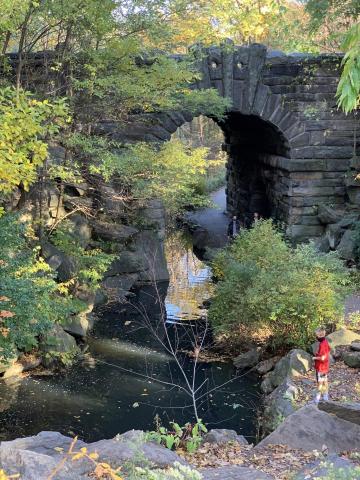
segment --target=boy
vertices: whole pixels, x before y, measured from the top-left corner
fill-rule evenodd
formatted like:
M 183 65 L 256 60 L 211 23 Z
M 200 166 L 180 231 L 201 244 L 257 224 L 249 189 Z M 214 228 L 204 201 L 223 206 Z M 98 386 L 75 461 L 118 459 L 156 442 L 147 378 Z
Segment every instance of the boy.
M 315 332 L 317 340 L 319 344 L 317 351 L 313 359 L 315 362 L 315 366 L 317 386 L 317 391 L 315 399 L 315 403 L 318 404 L 321 398 L 321 395 L 323 395 L 323 401 L 329 401 L 328 390 L 328 376 L 330 361 L 330 346 L 326 338 L 326 332 L 324 328 L 318 328 Z

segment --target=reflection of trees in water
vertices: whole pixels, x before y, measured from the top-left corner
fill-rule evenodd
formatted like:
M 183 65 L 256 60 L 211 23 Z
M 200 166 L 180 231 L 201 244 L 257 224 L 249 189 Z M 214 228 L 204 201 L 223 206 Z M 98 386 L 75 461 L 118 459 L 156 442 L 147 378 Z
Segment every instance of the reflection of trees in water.
M 199 306 L 203 301 L 211 296 L 213 286 L 210 280 L 211 273 L 209 268 L 194 255 L 190 238 L 186 238 L 186 235 L 182 232 L 177 231 L 168 235 L 165 246 L 166 254 L 170 276 L 170 283 L 167 296 L 167 302 L 179 308 L 180 312 L 176 315 L 182 318 L 195 318 L 199 316 L 200 312 Z

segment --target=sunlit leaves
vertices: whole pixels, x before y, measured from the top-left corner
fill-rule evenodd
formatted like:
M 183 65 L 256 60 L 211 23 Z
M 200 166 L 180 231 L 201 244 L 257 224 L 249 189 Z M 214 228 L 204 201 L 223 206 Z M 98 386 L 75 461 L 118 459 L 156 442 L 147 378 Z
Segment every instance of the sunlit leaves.
M 360 96 L 360 23 L 356 23 L 348 32 L 342 46 L 346 53 L 342 62 L 343 70 L 337 91 L 338 103 L 341 108 L 347 113 L 355 109 L 359 106 Z
M 61 100 L 50 103 L 46 100 L 38 101 L 26 92 L 16 92 L 13 88 L 7 87 L 0 90 L 0 192 L 9 192 L 21 183 L 25 190 L 35 181 L 38 167 L 42 165 L 47 156 L 47 149 L 46 138 L 57 133 L 61 125 L 65 123 L 68 114 L 65 102 Z

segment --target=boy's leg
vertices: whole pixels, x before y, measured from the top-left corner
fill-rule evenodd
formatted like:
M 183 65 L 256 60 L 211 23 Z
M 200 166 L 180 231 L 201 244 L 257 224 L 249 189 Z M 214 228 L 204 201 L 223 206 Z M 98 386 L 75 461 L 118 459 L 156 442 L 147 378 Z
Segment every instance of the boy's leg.
M 318 404 L 320 402 L 321 396 L 321 382 L 320 375 L 316 370 L 316 377 L 317 389 L 314 401 L 316 403 L 314 404 Z
M 323 377 L 323 389 L 322 393 L 323 395 L 323 399 L 324 401 L 328 401 L 329 400 L 329 396 L 328 391 L 329 390 L 328 383 L 328 376 L 325 374 Z

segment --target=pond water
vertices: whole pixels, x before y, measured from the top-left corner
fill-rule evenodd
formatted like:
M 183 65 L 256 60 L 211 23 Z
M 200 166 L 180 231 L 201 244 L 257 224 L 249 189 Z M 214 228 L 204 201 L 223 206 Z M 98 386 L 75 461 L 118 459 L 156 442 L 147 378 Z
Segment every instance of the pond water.
M 201 303 L 211 295 L 210 269 L 193 255 L 191 244 L 181 233 L 176 232 L 167 241 L 167 255 L 171 279 L 170 285 L 163 284 L 138 290 L 131 302 L 117 311 L 103 313 L 96 325 L 94 333 L 89 343 L 89 350 L 82 361 L 72 367 L 67 374 L 45 377 L 31 377 L 0 382 L 0 440 L 32 435 L 44 430 L 55 430 L 67 435 L 77 435 L 87 441 L 110 438 L 131 429 L 153 429 L 155 415 L 159 415 L 164 425 L 173 420 L 183 424 L 194 419 L 193 411 L 190 407 L 191 399 L 182 389 L 172 385 L 185 386 L 184 377 L 174 360 L 160 344 L 168 335 L 171 340 L 177 339 L 180 346 L 186 346 L 186 339 L 203 313 Z M 255 411 L 259 402 L 258 379 L 253 375 L 237 376 L 231 362 L 199 362 L 195 384 L 199 385 L 206 380 L 206 391 L 237 378 L 199 399 L 199 416 L 212 428 L 233 428 L 253 441 L 255 434 Z M 185 373 L 191 378 L 194 362 L 187 355 L 180 353 L 179 360 Z M 168 322 L 162 323 L 163 332 L 156 340 L 148 329 L 152 326 L 161 324 L 165 304 Z M 207 341 L 212 341 L 209 334 Z

